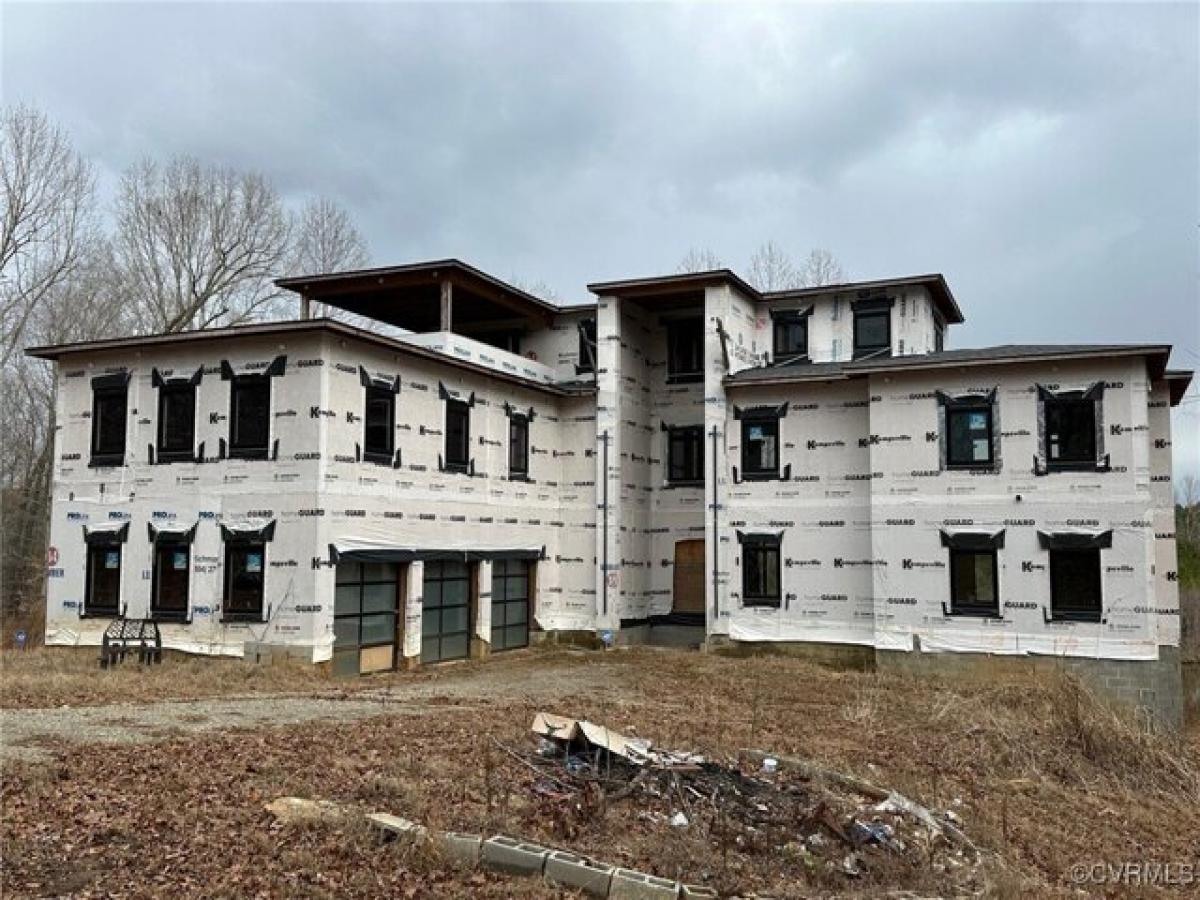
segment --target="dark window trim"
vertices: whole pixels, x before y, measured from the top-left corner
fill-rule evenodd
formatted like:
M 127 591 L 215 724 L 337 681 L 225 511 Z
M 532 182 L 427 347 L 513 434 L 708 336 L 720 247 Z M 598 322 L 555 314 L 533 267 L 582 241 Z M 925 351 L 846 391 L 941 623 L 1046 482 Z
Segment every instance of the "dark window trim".
M 168 535 L 156 534 L 152 539 L 152 559 L 150 613 L 150 618 L 156 621 L 187 624 L 191 624 L 192 551 L 190 534 L 184 539 L 171 540 Z M 159 566 L 160 550 L 165 548 L 182 548 L 187 555 L 187 593 L 184 610 L 164 610 L 156 606 L 159 593 Z
M 745 533 L 739 530 L 736 534 L 738 542 L 742 549 L 742 607 L 781 608 L 783 595 L 782 533 Z M 748 590 L 749 570 L 747 563 L 747 553 L 773 549 L 775 553 L 777 594 L 773 595 L 750 595 Z
M 790 400 L 777 406 L 763 406 L 743 408 L 734 406 L 734 419 L 742 422 L 740 433 L 740 472 L 735 469 L 735 480 L 750 481 L 790 480 L 791 465 L 782 466 L 782 434 L 781 421 L 787 414 Z M 752 424 L 773 423 L 775 430 L 775 466 L 771 468 L 762 468 L 748 469 L 746 465 L 747 439 L 747 430 Z
M 269 460 L 272 456 L 273 416 L 271 410 L 273 395 L 270 383 L 271 378 L 283 376 L 286 370 L 287 355 L 279 355 L 262 371 L 235 373 L 231 364 L 226 360 L 222 360 L 220 365 L 222 380 L 231 382 L 229 405 L 228 444 L 228 457 L 232 459 L 253 460 Z M 267 383 L 267 419 L 266 440 L 263 446 L 248 447 L 235 445 L 234 434 L 236 423 L 234 412 L 234 391 L 237 385 L 261 381 Z
M 808 320 L 812 312 L 812 306 L 801 309 L 782 310 L 778 309 L 769 311 L 772 322 L 772 362 L 795 361 L 802 361 L 810 358 L 810 333 Z M 776 326 L 780 324 L 805 324 L 805 347 L 803 351 L 796 351 L 780 350 Z
M 854 359 L 871 358 L 892 354 L 893 331 L 891 317 L 891 313 L 895 298 L 887 297 L 860 299 L 852 302 L 852 346 Z M 865 345 L 859 343 L 859 320 L 868 317 L 882 317 L 887 327 L 887 336 L 885 343 Z
M 397 376 L 396 386 L 373 383 L 364 384 L 363 429 L 363 460 L 377 464 L 391 466 L 395 458 L 396 400 L 399 381 Z M 371 447 L 368 439 L 370 422 L 369 418 L 373 394 L 375 399 L 387 399 L 389 408 L 386 432 L 388 445 L 383 449 Z
M 999 587 L 999 566 L 998 547 L 1003 547 L 1003 532 L 999 532 L 1001 541 L 990 546 L 949 546 L 949 558 L 950 604 L 945 613 L 951 617 L 967 617 L 999 619 L 1001 606 Z M 992 594 L 994 598 L 994 605 L 959 602 L 956 595 L 955 558 L 959 556 L 980 556 L 989 556 L 992 561 Z
M 128 370 L 94 377 L 91 381 L 93 396 L 92 401 L 89 467 L 102 468 L 123 466 L 128 448 L 128 419 L 129 415 L 128 386 L 131 379 L 131 374 Z M 121 433 L 121 448 L 119 452 L 112 450 L 101 451 L 97 449 L 100 398 L 112 398 L 118 396 L 123 400 L 125 408 L 123 419 L 124 428 Z
M 1104 432 L 1103 401 L 1105 386 L 1103 381 L 1097 381 L 1088 388 L 1062 391 L 1048 388 L 1037 383 L 1039 443 L 1040 459 L 1035 459 L 1035 474 L 1047 474 L 1053 472 L 1088 472 L 1107 471 L 1109 467 L 1109 458 L 1104 449 Z M 1093 442 L 1094 458 L 1084 459 L 1051 460 L 1049 450 L 1050 433 L 1047 424 L 1047 404 L 1056 402 L 1069 403 L 1092 403 Z
M 221 614 L 220 622 L 225 623 L 265 623 L 268 619 L 268 611 L 266 601 L 266 575 L 269 567 L 267 559 L 267 550 L 269 539 L 264 540 L 226 538 L 224 548 L 223 584 Z M 231 554 L 236 550 L 247 550 L 254 547 L 261 548 L 262 559 L 261 586 L 258 611 L 232 610 L 228 608 L 232 577 Z M 273 530 L 274 521 L 270 526 Z
M 664 423 L 661 427 L 667 436 L 666 471 L 666 487 L 703 487 L 705 483 L 704 472 L 704 425 L 680 426 L 669 426 Z M 672 458 L 672 452 L 675 442 L 676 435 L 682 435 L 687 439 L 694 440 L 699 448 L 699 452 L 696 462 L 698 471 L 691 476 L 677 479 L 671 476 L 675 468 Z
M 199 455 L 196 449 L 196 431 L 197 389 L 204 375 L 204 366 L 200 366 L 189 378 L 164 378 L 157 368 L 150 369 L 150 382 L 158 392 L 157 412 L 158 420 L 155 430 L 155 454 L 151 462 L 167 464 L 175 462 L 199 462 Z M 163 414 L 163 402 L 169 393 L 191 391 L 192 399 L 192 433 L 191 448 L 187 450 L 168 450 L 163 448 L 164 429 L 168 420 Z
M 470 404 L 466 401 L 453 398 L 447 398 L 445 406 L 445 416 L 444 457 L 443 471 L 462 473 L 469 473 L 471 467 L 470 450 L 471 431 L 470 426 Z M 450 416 L 452 411 L 463 416 L 464 423 L 463 427 L 464 439 L 463 456 L 461 460 L 451 459 L 450 434 Z
M 703 381 L 704 367 L 704 349 L 705 341 L 704 318 L 701 314 L 664 321 L 667 334 L 667 343 L 668 355 L 666 380 L 668 384 L 677 384 L 698 383 Z M 679 367 L 681 363 L 678 358 L 676 334 L 682 327 L 695 328 L 698 334 L 697 368 L 684 370 Z
M 86 541 L 85 584 L 83 606 L 79 618 L 115 618 L 121 616 L 122 577 L 125 560 L 123 550 L 124 539 L 115 537 L 120 532 L 107 532 L 109 540 L 92 540 L 90 535 Z M 95 606 L 91 600 L 94 553 L 99 552 L 108 552 L 115 549 L 119 556 L 117 571 L 118 589 L 115 606 Z
M 508 436 L 508 473 L 510 479 L 519 480 L 527 480 L 529 473 L 530 447 L 530 423 L 533 417 L 532 409 L 527 413 L 519 413 L 506 406 L 509 421 Z M 513 465 L 513 427 L 524 430 L 524 444 L 523 461 L 519 467 Z
M 1102 545 L 1087 547 L 1056 547 L 1048 549 L 1048 572 L 1050 580 L 1050 613 L 1047 620 L 1051 622 L 1070 622 L 1100 624 L 1104 623 L 1104 590 Z M 1063 553 L 1078 554 L 1086 553 L 1095 554 L 1096 568 L 1095 574 L 1097 594 L 1097 604 L 1095 609 L 1069 608 L 1065 609 L 1059 608 L 1055 598 L 1055 583 L 1056 556 Z

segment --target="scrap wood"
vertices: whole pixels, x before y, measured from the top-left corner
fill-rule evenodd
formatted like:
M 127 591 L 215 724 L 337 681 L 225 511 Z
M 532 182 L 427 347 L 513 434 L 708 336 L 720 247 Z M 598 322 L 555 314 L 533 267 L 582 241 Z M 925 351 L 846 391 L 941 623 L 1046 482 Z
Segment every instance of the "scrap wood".
M 538 775 L 556 783 L 569 791 L 572 790 L 572 786 L 534 765 L 517 753 L 509 748 L 505 746 L 493 737 L 490 737 L 491 742 L 498 748 L 511 757 Z

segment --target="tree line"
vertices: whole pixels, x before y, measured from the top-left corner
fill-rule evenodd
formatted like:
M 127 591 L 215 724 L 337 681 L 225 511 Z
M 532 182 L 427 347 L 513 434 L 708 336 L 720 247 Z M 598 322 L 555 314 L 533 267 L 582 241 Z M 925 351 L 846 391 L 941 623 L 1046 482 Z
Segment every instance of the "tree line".
M 366 242 L 346 211 L 329 198 L 317 197 L 292 210 L 265 176 L 180 156 L 166 160 L 143 159 L 124 171 L 110 209 L 100 207 L 94 165 L 75 149 L 68 135 L 39 110 L 24 105 L 0 110 L 0 379 L 5 417 L 0 444 L 0 608 L 6 642 L 16 626 L 40 633 L 53 454 L 55 384 L 51 365 L 23 356 L 24 347 L 134 334 L 171 333 L 294 315 L 296 305 L 274 286 L 273 279 L 288 273 L 325 272 L 364 267 L 370 260 Z

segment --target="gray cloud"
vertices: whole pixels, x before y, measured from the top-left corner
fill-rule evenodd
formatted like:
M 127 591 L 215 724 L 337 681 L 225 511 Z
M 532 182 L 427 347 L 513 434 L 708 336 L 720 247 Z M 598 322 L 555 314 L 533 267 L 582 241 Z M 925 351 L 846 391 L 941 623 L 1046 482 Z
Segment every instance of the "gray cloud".
M 736 268 L 767 237 L 801 255 L 815 244 L 831 248 L 854 277 L 945 271 L 969 318 L 952 342 L 1167 340 L 1176 344 L 1176 365 L 1200 366 L 1197 256 L 1200 186 L 1199 9 L 1193 5 L 718 6 L 534 5 L 9 5 L 5 9 L 2 74 L 5 100 L 32 100 L 68 128 L 111 185 L 133 159 L 183 152 L 265 171 L 289 197 L 328 193 L 352 209 L 380 263 L 456 254 L 500 275 L 546 280 L 566 299 L 584 299 L 587 280 L 670 271 L 689 246 L 709 246 Z M 1177 453 L 1183 466 L 1200 471 L 1200 402 L 1177 414 Z

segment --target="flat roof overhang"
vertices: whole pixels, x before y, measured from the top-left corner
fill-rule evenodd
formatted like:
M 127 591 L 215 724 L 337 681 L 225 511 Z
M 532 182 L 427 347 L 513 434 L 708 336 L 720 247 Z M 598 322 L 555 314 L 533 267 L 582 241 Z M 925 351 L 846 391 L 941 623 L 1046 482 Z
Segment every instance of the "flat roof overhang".
M 591 283 L 586 286 L 588 290 L 598 296 L 611 296 L 638 301 L 662 309 L 703 302 L 705 288 L 729 285 L 755 301 L 763 299 L 761 293 L 729 269 L 717 269 L 709 271 Z
M 1163 377 L 1169 389 L 1170 405 L 1174 407 L 1179 405 L 1192 382 L 1194 373 L 1189 370 L 1167 370 Z
M 175 346 L 219 340 L 231 340 L 260 337 L 277 338 L 312 332 L 326 332 L 362 340 L 401 354 L 442 364 L 534 390 L 560 396 L 586 395 L 595 391 L 595 384 L 574 382 L 568 385 L 546 384 L 426 348 L 327 318 L 273 322 L 194 331 L 108 339 L 32 347 L 24 351 L 27 356 L 55 361 L 74 355 Z
M 561 308 L 456 259 L 445 259 L 395 266 L 281 278 L 274 284 L 306 298 L 415 332 L 439 331 L 443 327 L 442 299 L 445 284 L 451 290 L 453 331 L 467 335 L 547 326 Z
M 826 285 L 763 293 L 763 299 L 768 301 L 784 299 L 805 299 L 828 294 L 860 293 L 867 294 L 894 287 L 921 286 L 929 290 L 937 308 L 948 324 L 959 324 L 966 321 L 942 273 L 928 273 L 928 274 Z

